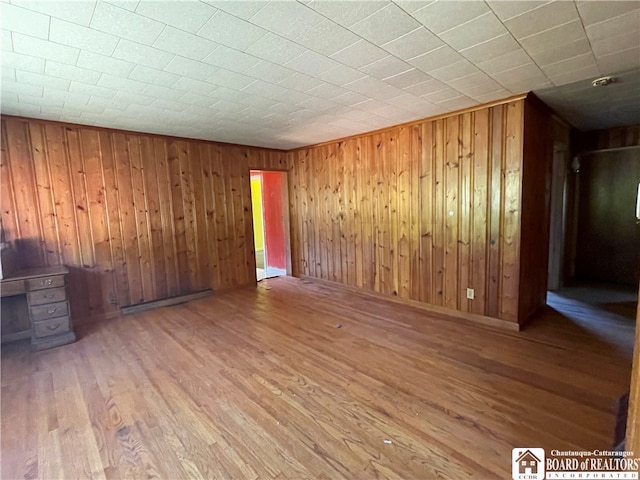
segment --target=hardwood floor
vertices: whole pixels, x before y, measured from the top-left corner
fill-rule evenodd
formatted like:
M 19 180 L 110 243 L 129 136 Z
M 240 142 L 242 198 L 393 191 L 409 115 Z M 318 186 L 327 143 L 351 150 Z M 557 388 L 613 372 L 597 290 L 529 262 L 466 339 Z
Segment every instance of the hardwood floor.
M 81 328 L 77 344 L 32 354 L 24 342 L 2 347 L 2 478 L 422 478 L 510 478 L 512 447 L 572 449 L 610 448 L 612 442 L 616 399 L 628 389 L 634 323 L 612 313 L 600 319 L 586 307 L 570 303 L 566 316 L 550 308 L 521 333 L 511 333 L 426 316 L 423 311 L 331 287 L 290 278 L 275 278 L 247 288 Z

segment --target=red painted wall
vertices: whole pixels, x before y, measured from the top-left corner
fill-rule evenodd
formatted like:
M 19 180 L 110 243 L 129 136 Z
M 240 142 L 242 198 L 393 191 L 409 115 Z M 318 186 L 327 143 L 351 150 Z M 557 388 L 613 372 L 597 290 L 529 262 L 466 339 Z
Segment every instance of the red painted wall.
M 265 235 L 265 240 L 268 266 L 282 269 L 286 269 L 286 257 L 285 240 L 283 202 L 283 173 L 279 172 L 262 171 L 262 187 Z

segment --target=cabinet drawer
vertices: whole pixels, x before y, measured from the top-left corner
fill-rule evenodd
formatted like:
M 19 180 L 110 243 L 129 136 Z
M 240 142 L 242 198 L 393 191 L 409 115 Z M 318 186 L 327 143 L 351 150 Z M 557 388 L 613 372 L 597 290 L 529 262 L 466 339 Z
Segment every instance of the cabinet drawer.
M 23 280 L 5 281 L 0 282 L 0 296 L 4 297 L 13 295 L 24 294 L 25 290 L 25 285 Z
M 61 302 L 53 303 L 50 304 L 37 306 L 30 308 L 31 318 L 33 322 L 40 321 L 52 318 L 60 317 L 68 314 L 68 305 L 66 301 Z
M 28 293 L 28 300 L 30 305 L 34 306 L 56 302 L 66 300 L 66 291 L 64 287 L 57 288 L 53 288 L 42 290 L 33 291 Z
M 34 321 L 32 325 L 32 333 L 35 338 L 40 338 L 67 333 L 70 327 L 69 318 L 68 315 L 63 317 L 53 318 L 42 321 Z
M 63 275 L 58 275 L 56 276 L 42 277 L 30 279 L 26 280 L 28 290 L 36 290 L 52 288 L 57 287 L 61 287 L 65 284 Z

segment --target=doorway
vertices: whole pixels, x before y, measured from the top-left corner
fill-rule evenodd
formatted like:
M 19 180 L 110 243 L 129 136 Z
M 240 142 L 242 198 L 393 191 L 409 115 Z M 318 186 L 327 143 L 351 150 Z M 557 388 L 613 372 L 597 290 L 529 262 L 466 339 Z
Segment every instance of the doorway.
M 258 281 L 268 278 L 291 275 L 291 266 L 289 240 L 289 231 L 287 173 L 279 171 L 251 170 L 251 191 L 253 215 L 254 239 L 254 248 L 256 260 L 256 277 Z

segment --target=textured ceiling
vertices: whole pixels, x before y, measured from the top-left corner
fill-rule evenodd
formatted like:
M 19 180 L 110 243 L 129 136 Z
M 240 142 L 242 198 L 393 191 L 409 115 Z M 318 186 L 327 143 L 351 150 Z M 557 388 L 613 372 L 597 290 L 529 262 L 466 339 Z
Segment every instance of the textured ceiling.
M 579 127 L 601 128 L 629 122 L 638 113 L 638 81 L 632 72 L 625 81 L 602 90 L 589 88 L 590 80 L 601 75 L 633 71 L 640 68 L 640 2 L 636 1 L 394 1 L 205 1 L 37 1 L 17 0 L 1 2 L 2 52 L 2 113 L 283 149 L 312 144 L 479 104 L 533 90 Z M 602 91 L 616 107 L 602 110 Z

